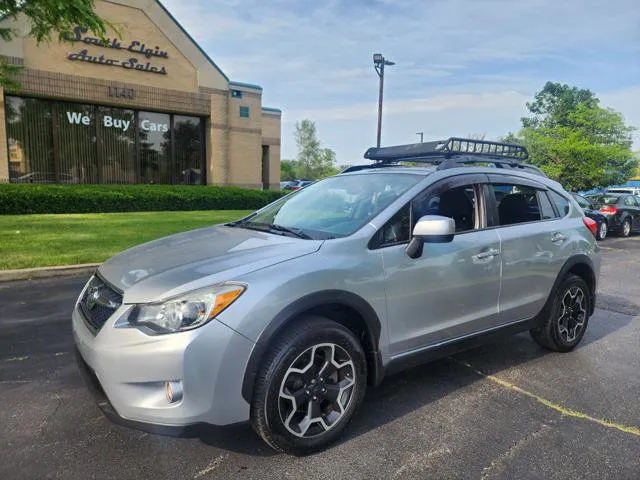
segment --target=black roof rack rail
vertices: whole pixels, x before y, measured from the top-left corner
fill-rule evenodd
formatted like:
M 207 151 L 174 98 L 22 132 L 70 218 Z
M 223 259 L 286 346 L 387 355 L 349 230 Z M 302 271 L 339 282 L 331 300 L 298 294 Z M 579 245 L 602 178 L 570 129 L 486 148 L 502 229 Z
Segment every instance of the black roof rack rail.
M 371 147 L 365 153 L 364 158 L 376 161 L 373 165 L 365 166 L 358 166 L 358 170 L 396 165 L 403 161 L 417 163 L 424 163 L 436 165 L 438 170 L 476 163 L 481 164 L 491 164 L 497 168 L 510 168 L 528 170 L 539 175 L 546 176 L 541 170 L 534 166 L 522 162 L 528 158 L 527 148 L 521 145 L 492 141 L 451 137 L 445 140 L 385 147 Z
M 364 157 L 367 159 L 386 162 L 409 161 L 415 162 L 428 161 L 425 163 L 435 163 L 434 160 L 450 158 L 457 155 L 463 155 L 484 156 L 493 158 L 510 159 L 516 161 L 522 161 L 528 159 L 528 153 L 525 147 L 520 145 L 484 140 L 480 140 L 452 137 L 445 140 L 386 147 L 372 147 L 366 151 Z

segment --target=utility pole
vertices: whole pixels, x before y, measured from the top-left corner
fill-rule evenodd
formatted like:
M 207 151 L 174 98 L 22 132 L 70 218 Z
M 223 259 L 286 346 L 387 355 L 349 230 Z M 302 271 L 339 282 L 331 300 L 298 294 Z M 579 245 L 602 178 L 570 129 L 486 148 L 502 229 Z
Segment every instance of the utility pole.
M 381 143 L 381 136 L 382 114 L 383 97 L 384 81 L 384 66 L 391 66 L 396 64 L 391 61 L 385 59 L 382 54 L 378 53 L 373 55 L 373 59 L 375 70 L 379 77 L 379 89 L 378 110 L 377 133 L 377 147 L 380 147 Z

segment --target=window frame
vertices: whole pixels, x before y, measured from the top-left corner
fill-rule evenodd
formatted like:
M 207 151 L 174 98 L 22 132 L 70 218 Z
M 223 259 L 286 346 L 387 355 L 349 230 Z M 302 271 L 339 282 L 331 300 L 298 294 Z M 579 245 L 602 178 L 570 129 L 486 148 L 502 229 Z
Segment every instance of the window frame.
M 489 180 L 486 185 L 486 189 L 488 216 L 490 220 L 488 229 L 505 228 L 548 222 L 556 221 L 563 218 L 558 211 L 554 201 L 550 197 L 549 192 L 553 191 L 544 184 L 528 179 L 506 174 L 488 174 Z M 542 212 L 540 212 L 541 216 L 539 220 L 502 225 L 500 223 L 497 199 L 492 185 L 511 185 L 527 187 L 534 189 L 538 193 L 546 195 L 549 202 L 556 215 L 556 218 L 546 219 L 542 219 Z M 572 203 L 567 199 L 570 205 Z M 564 195 L 560 195 L 565 198 Z
M 413 206 L 414 202 L 422 196 L 439 195 L 445 191 L 464 186 L 473 186 L 476 199 L 475 206 L 476 211 L 475 214 L 480 227 L 465 231 L 455 233 L 454 238 L 459 235 L 463 235 L 489 229 L 487 218 L 487 205 L 484 192 L 484 187 L 488 182 L 488 178 L 486 174 L 473 173 L 464 173 L 454 176 L 441 179 L 429 185 L 415 195 L 407 202 L 397 209 L 394 213 L 371 237 L 367 245 L 368 250 L 374 250 L 408 244 L 413 237 L 413 229 L 418 219 L 415 218 Z M 394 242 L 392 243 L 379 243 L 377 237 L 380 233 L 398 213 L 409 205 L 410 227 L 408 240 Z

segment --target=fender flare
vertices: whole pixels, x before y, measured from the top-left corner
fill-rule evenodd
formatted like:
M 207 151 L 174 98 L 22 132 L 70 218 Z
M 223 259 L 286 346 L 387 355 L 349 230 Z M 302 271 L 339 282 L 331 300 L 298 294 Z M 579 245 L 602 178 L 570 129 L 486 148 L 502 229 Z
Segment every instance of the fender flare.
M 554 282 L 552 289 L 545 304 L 538 315 L 540 322 L 544 319 L 545 312 L 548 310 L 553 302 L 554 296 L 561 283 L 571 269 L 578 265 L 586 265 L 589 269 L 591 273 L 592 287 L 591 292 L 591 303 L 589 306 L 589 315 L 592 315 L 595 309 L 596 294 L 597 286 L 597 279 L 592 259 L 588 256 L 584 254 L 576 254 L 568 259 L 562 267 Z
M 382 371 L 382 363 L 379 348 L 379 342 L 381 330 L 381 322 L 372 306 L 360 296 L 350 292 L 339 290 L 324 290 L 307 295 L 296 300 L 280 311 L 272 320 L 259 336 L 248 360 L 244 375 L 242 387 L 242 396 L 250 404 L 252 400 L 254 385 L 262 364 L 263 359 L 271 342 L 286 325 L 302 314 L 314 308 L 326 305 L 339 305 L 348 307 L 357 311 L 364 320 L 366 327 L 367 342 L 373 347 L 373 362 L 369 361 L 370 377 L 375 385 L 381 381 Z

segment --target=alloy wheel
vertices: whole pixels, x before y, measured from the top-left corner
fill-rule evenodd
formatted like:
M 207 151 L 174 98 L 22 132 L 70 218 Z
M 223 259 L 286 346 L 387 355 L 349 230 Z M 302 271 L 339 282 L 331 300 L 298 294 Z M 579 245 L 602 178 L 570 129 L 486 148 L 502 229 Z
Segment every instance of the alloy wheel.
M 608 231 L 608 227 L 606 222 L 604 220 L 600 225 L 599 231 L 598 234 L 600 240 L 602 240 L 606 238 Z
M 623 225 L 623 234 L 624 236 L 628 236 L 630 234 L 631 228 L 631 223 L 627 220 L 626 219 Z
M 578 336 L 584 327 L 587 318 L 586 299 L 586 295 L 582 288 L 578 286 L 574 286 L 566 292 L 562 300 L 560 314 L 558 319 L 559 333 L 563 340 L 568 343 L 572 343 Z
M 284 376 L 280 389 L 278 403 L 280 417 L 286 429 L 295 436 L 308 438 L 323 434 L 338 424 L 343 417 L 355 395 L 355 366 L 350 356 L 341 346 L 331 343 L 322 343 L 310 347 L 297 357 L 289 367 Z

